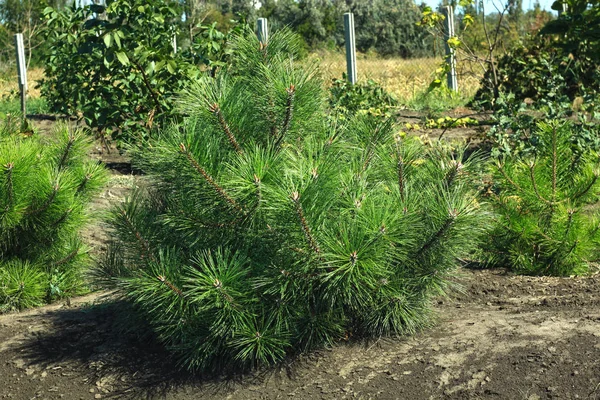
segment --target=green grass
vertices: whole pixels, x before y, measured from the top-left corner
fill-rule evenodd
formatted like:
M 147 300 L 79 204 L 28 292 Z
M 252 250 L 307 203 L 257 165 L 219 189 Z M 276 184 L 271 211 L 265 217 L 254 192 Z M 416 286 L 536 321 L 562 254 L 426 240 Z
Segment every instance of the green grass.
M 0 99 L 0 116 L 8 114 L 17 114 L 21 113 L 21 107 L 19 98 Z M 27 114 L 47 114 L 49 110 L 45 99 L 37 97 L 39 98 L 32 98 L 27 100 L 26 109 Z

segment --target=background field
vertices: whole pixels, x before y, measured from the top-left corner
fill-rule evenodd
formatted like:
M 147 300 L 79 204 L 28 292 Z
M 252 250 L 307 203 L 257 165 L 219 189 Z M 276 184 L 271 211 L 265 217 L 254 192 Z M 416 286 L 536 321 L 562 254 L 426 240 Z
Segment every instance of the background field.
M 399 101 L 401 105 L 410 109 L 420 109 L 438 104 L 451 108 L 459 105 L 463 105 L 470 100 L 479 87 L 480 78 L 473 73 L 467 73 L 466 65 L 459 65 L 459 93 L 453 96 L 442 97 L 438 94 L 431 99 L 426 96 L 429 85 L 437 75 L 436 71 L 444 60 L 437 58 L 426 58 L 404 59 L 399 57 L 383 58 L 375 55 L 358 53 L 357 57 L 358 75 L 359 82 L 370 79 L 376 81 L 388 92 L 394 95 Z M 16 66 L 4 64 L 0 69 L 0 112 L 16 112 L 20 111 Z M 334 79 L 340 79 L 346 71 L 346 61 L 345 54 L 340 52 L 322 51 L 309 54 L 305 62 L 318 62 L 325 85 L 329 86 Z M 43 68 L 36 67 L 28 70 L 28 114 L 47 113 L 47 108 L 44 100 L 41 96 L 37 81 L 41 80 L 44 76 Z

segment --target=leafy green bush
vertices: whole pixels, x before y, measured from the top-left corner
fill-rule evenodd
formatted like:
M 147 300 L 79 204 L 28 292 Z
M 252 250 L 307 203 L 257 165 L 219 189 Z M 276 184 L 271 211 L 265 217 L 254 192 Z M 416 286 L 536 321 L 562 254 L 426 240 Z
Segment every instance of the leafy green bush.
M 597 105 L 596 94 L 600 92 L 600 64 L 586 54 L 575 54 L 566 52 L 553 41 L 539 36 L 531 39 L 527 44 L 513 49 L 499 59 L 496 72 L 499 84 L 496 89 L 493 84 L 492 71 L 487 71 L 482 81 L 481 87 L 475 95 L 473 104 L 488 109 L 494 109 L 496 97 L 495 88 L 498 94 L 511 94 L 519 101 L 527 100 L 539 108 L 549 102 L 563 101 L 571 103 L 578 97 L 583 97 L 587 99 L 586 106 L 592 106 L 591 101 Z
M 579 274 L 587 271 L 589 263 L 599 259 L 600 222 L 597 217 L 597 194 L 599 189 L 600 159 L 598 153 L 590 150 L 579 152 L 573 144 L 569 125 L 561 122 L 538 123 L 540 143 L 537 152 L 521 158 L 507 157 L 497 162 L 494 174 L 494 189 L 489 195 L 497 211 L 496 226 L 484 251 L 485 258 L 490 265 L 508 266 L 518 272 L 530 274 L 564 275 Z
M 46 39 L 49 51 L 45 65 L 45 77 L 41 83 L 41 92 L 52 112 L 68 115 L 81 115 L 88 126 L 103 135 L 126 141 L 137 140 L 146 135 L 154 125 L 171 115 L 171 96 L 182 88 L 189 78 L 198 74 L 198 69 L 189 63 L 185 52 L 174 53 L 172 41 L 180 14 L 177 2 L 152 0 L 139 0 L 133 1 L 115 0 L 108 2 L 108 6 L 94 5 L 79 7 L 75 4 L 62 10 L 46 9 L 44 13 L 47 20 Z
M 18 126 L 19 120 L 6 117 L 0 133 L 0 311 L 25 308 L 58 298 L 79 293 L 82 287 L 82 269 L 88 261 L 85 248 L 78 237 L 78 233 L 86 219 L 85 206 L 102 185 L 105 176 L 103 168 L 96 163 L 84 160 L 89 144 L 81 131 L 71 132 L 64 126 L 57 130 L 58 140 L 47 143 L 36 135 L 21 134 Z
M 351 337 L 409 334 L 430 323 L 430 299 L 445 291 L 458 260 L 473 249 L 486 218 L 471 187 L 477 156 L 465 161 L 461 153 L 441 146 L 427 147 L 416 139 L 399 139 L 391 122 L 363 114 L 342 127 L 328 126 L 321 83 L 312 68 L 300 69 L 292 60 L 300 48 L 296 38 L 285 31 L 274 34 L 265 47 L 253 36 L 236 38 L 231 69 L 216 78 L 202 77 L 179 98 L 180 109 L 190 117 L 134 152 L 134 162 L 154 182 L 147 192 L 132 197 L 115 211 L 113 225 L 117 239 L 98 273 L 132 302 L 166 347 L 189 369 L 211 371 L 271 364 L 290 354 L 334 344 Z
M 354 85 L 348 82 L 346 75 L 344 74 L 341 79 L 334 79 L 332 85 L 329 89 L 329 102 L 330 108 L 336 113 L 348 117 L 358 113 L 367 113 L 373 115 L 390 115 L 392 109 L 398 105 L 398 101 L 394 96 L 390 94 L 380 85 L 376 81 L 369 79 L 364 82 L 358 82 Z

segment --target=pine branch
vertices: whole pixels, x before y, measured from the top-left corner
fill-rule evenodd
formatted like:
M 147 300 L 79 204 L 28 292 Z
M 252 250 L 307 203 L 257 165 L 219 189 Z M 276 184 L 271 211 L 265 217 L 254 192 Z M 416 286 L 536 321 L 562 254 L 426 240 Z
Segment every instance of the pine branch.
M 7 203 L 5 208 L 5 212 L 9 211 L 13 204 L 14 199 L 13 176 L 12 174 L 14 166 L 14 163 L 8 163 L 4 165 L 6 177 L 6 183 Z
M 261 181 L 259 177 L 255 174 L 254 175 L 254 180 L 256 188 L 257 200 L 257 204 L 256 208 L 260 207 L 260 203 L 262 202 L 262 198 Z
M 65 148 L 61 158 L 57 166 L 58 171 L 64 168 L 70 152 L 74 144 L 75 140 L 75 138 L 71 132 L 69 132 L 69 134 L 66 148 Z
M 365 172 L 369 165 L 373 157 L 374 153 L 374 148 L 378 138 L 377 134 L 378 135 L 379 134 L 381 130 L 381 126 L 379 125 L 378 124 L 373 135 L 374 139 L 370 140 L 367 149 L 364 163 L 361 170 L 361 174 Z
M 136 229 L 134 224 L 125 210 L 121 209 L 121 215 L 129 229 L 134 235 L 136 239 L 140 245 L 142 251 L 147 258 L 155 262 L 156 262 L 156 258 L 154 256 L 151 252 L 149 243 L 144 239 L 140 232 Z
M 295 85 L 291 84 L 289 88 L 286 91 L 288 95 L 287 98 L 286 109 L 286 113 L 279 136 L 275 144 L 276 149 L 280 145 L 288 131 L 290 126 L 293 114 L 294 108 L 295 89 Z
M 183 143 L 180 144 L 180 149 L 197 172 L 201 174 L 208 184 L 211 185 L 215 192 L 228 203 L 241 213 L 243 213 L 243 209 L 234 199 L 229 196 L 226 192 L 198 163 Z
M 173 284 L 167 280 L 165 276 L 161 275 L 159 275 L 158 277 L 157 275 L 157 279 L 164 284 L 176 294 L 180 297 L 182 297 L 184 296 L 182 291 Z
M 566 212 L 568 213 L 567 227 L 566 227 L 564 236 L 565 238 L 566 239 L 573 225 L 573 217 L 576 212 L 576 210 L 570 209 Z
M 320 254 L 321 250 L 312 234 L 309 226 L 304 214 L 302 206 L 299 200 L 300 196 L 298 192 L 296 191 L 292 193 L 291 198 L 295 206 L 295 210 L 300 222 L 305 236 L 308 242 L 310 247 L 315 253 Z
M 405 172 L 403 158 L 398 151 L 397 172 L 398 184 L 400 195 L 402 202 L 406 201 L 405 200 L 405 178 L 404 174 Z
M 57 227 L 65 221 L 71 213 L 73 211 L 72 208 L 69 208 L 63 213 L 61 217 L 51 224 L 52 228 L 56 228 Z
M 88 183 L 91 179 L 93 177 L 89 174 L 86 174 L 84 178 L 80 184 L 78 186 L 76 190 L 76 195 L 83 193 Z
M 532 186 L 537 197 L 542 201 L 547 204 L 552 206 L 554 203 L 544 198 L 540 193 L 537 186 L 537 182 L 535 176 L 534 167 L 535 169 L 535 164 L 536 163 L 532 162 L 529 167 L 530 172 L 530 176 L 532 184 Z
M 448 217 L 442 225 L 431 237 L 420 249 L 417 254 L 421 255 L 430 249 L 434 244 L 437 241 L 448 231 L 458 216 L 458 212 L 455 210 L 450 210 Z
M 66 264 L 76 257 L 77 256 L 79 252 L 79 248 L 76 248 L 76 249 L 69 253 L 67 256 L 60 260 L 52 264 L 52 265 L 56 267 L 59 266 Z
M 452 184 L 458 175 L 460 171 L 463 167 L 463 165 L 460 161 L 454 160 L 451 161 L 452 166 L 451 167 L 447 172 L 445 176 L 444 180 L 448 188 L 451 187 Z
M 504 165 L 498 164 L 497 167 L 498 169 L 506 180 L 516 189 L 521 192 L 523 192 L 523 189 L 515 182 L 510 178 L 504 169 Z
M 53 190 L 52 192 L 46 201 L 37 209 L 28 212 L 29 216 L 34 216 L 39 214 L 47 210 L 54 201 L 58 192 L 60 188 L 58 184 L 53 185 Z
M 593 177 L 587 186 L 582 190 L 571 197 L 571 200 L 574 200 L 578 199 L 586 194 L 593 187 L 596 182 L 598 178 L 598 174 L 595 173 Z
M 235 137 L 231 131 L 231 130 L 225 119 L 218 103 L 215 103 L 210 106 L 210 110 L 216 118 L 218 123 L 223 131 L 227 137 L 229 141 L 234 148 L 241 155 L 243 151 Z
M 268 100 L 269 108 L 266 117 L 267 121 L 269 122 L 271 126 L 270 133 L 273 138 L 278 137 L 277 124 L 275 113 L 274 111 L 275 105 L 273 100 L 271 96 Z

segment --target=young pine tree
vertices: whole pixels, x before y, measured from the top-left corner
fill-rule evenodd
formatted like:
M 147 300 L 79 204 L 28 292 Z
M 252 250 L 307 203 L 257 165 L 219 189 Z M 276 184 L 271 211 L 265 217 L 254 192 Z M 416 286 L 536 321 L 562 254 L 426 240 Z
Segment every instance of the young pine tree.
M 600 188 L 599 175 L 599 155 L 594 151 L 576 152 L 568 122 L 552 121 L 538 124 L 539 148 L 535 154 L 524 158 L 506 158 L 497 162 L 494 172 L 494 181 L 497 190 L 490 197 L 497 211 L 496 225 L 492 233 L 491 247 L 486 247 L 483 254 L 490 265 L 508 266 L 517 272 L 529 274 L 560 275 L 580 274 L 588 271 L 589 263 L 599 258 L 600 222 L 597 217 L 597 195 Z
M 444 292 L 458 259 L 473 249 L 485 219 L 470 183 L 476 156 L 467 161 L 447 148 L 425 146 L 417 140 L 397 137 L 392 122 L 364 115 L 343 126 L 330 126 L 323 106 L 325 97 L 314 67 L 299 67 L 293 60 L 300 48 L 297 38 L 284 30 L 273 35 L 265 45 L 252 36 L 236 38 L 233 64 L 217 78 L 204 77 L 191 85 L 178 101 L 181 112 L 188 115 L 183 124 L 164 131 L 159 137 L 134 151 L 133 161 L 146 172 L 152 184 L 146 192 L 137 194 L 115 211 L 113 225 L 117 239 L 100 272 L 130 300 L 167 348 L 178 357 L 182 365 L 192 370 L 225 369 L 271 364 L 290 354 L 330 345 L 347 338 L 411 333 L 430 323 L 430 298 Z
M 102 185 L 105 177 L 104 169 L 95 162 L 87 161 L 85 156 L 90 144 L 81 131 L 68 131 L 66 126 L 59 127 L 55 132 L 56 140 L 50 142 L 44 141 L 35 134 L 30 136 L 21 134 L 16 120 L 8 116 L 0 130 L 0 311 L 19 309 L 39 305 L 48 301 L 78 293 L 82 287 L 82 269 L 88 261 L 86 250 L 77 234 L 86 220 L 85 206 Z

